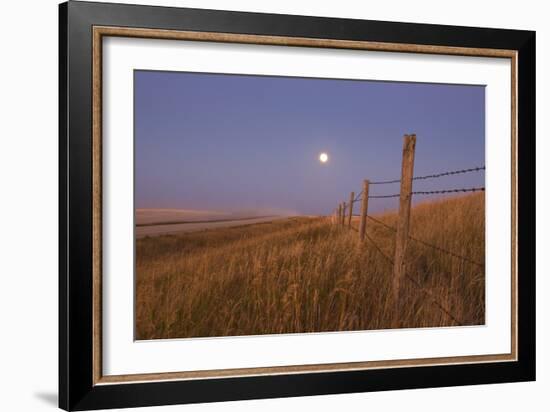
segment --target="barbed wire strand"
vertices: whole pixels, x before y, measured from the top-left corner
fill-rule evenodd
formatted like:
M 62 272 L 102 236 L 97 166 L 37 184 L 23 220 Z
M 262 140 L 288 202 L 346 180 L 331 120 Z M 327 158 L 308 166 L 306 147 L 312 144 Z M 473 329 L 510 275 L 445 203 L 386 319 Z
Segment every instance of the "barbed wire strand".
M 478 167 L 477 167 L 452 171 L 448 171 L 435 174 L 421 176 L 413 177 L 413 180 L 423 180 L 427 179 L 436 178 L 452 175 L 460 174 L 485 170 L 485 166 L 480 166 Z
M 455 253 L 446 249 L 440 247 L 427 242 L 423 240 L 409 235 L 409 239 L 417 242 L 427 247 L 429 247 L 457 258 L 478 266 L 480 267 L 484 267 L 484 264 L 480 263 L 469 258 Z M 368 218 L 394 232 L 398 231 L 393 227 L 367 214 L 367 218 Z
M 463 326 L 463 322 L 459 321 L 452 313 L 441 304 L 439 302 L 430 291 L 422 287 L 419 282 L 416 281 L 413 277 L 406 273 L 405 272 L 405 277 L 410 281 L 422 292 L 431 298 L 432 303 L 439 307 L 440 310 L 442 311 L 456 323 L 460 326 Z
M 437 300 L 431 292 L 422 287 L 422 285 L 411 276 L 405 272 L 404 276 L 416 286 L 420 291 L 429 296 L 433 304 L 434 304 L 443 312 L 456 323 L 461 327 L 463 323 L 456 318 L 453 314 L 440 303 Z M 385 258 L 387 262 L 393 265 L 394 261 L 390 257 L 386 255 L 372 238 L 366 233 L 365 234 L 366 237 L 380 254 Z
M 370 215 L 367 215 L 367 219 L 368 218 L 381 225 L 395 232 L 397 231 L 396 228 L 393 227 L 387 224 L 380 220 L 375 218 Z
M 392 265 L 394 264 L 394 261 L 390 257 L 385 254 L 377 244 L 365 231 L 365 236 L 372 244 L 383 257 Z
M 411 195 L 423 195 L 438 194 L 457 193 L 476 192 L 485 191 L 485 187 L 473 187 L 471 188 L 462 188 L 448 189 L 428 191 L 415 191 L 411 192 Z M 370 199 L 393 198 L 399 198 L 401 194 L 391 194 L 389 195 L 373 195 L 367 197 Z M 361 191 L 355 198 L 352 202 L 353 204 L 362 200 L 361 196 L 363 192 Z
M 422 180 L 447 176 L 472 172 L 478 171 L 485 170 L 485 166 L 481 166 L 473 168 L 449 171 L 433 174 L 421 176 L 413 177 L 413 180 Z M 401 182 L 401 179 L 395 179 L 393 180 L 379 181 L 369 182 L 370 186 L 371 185 L 392 184 Z
M 485 187 L 473 187 L 471 188 L 465 188 L 447 189 L 443 190 L 425 191 L 414 191 L 410 193 L 413 195 L 419 195 L 440 194 L 449 193 L 468 192 L 472 192 L 485 191 Z
M 473 187 L 471 188 L 460 188 L 448 189 L 429 191 L 415 191 L 411 192 L 411 195 L 421 195 L 440 194 L 453 193 L 474 192 L 485 191 L 485 187 Z M 392 194 L 388 195 L 377 195 L 369 196 L 369 199 L 390 198 L 395 198 L 400 197 L 400 194 Z
M 419 243 L 423 245 L 447 254 L 454 257 L 458 259 L 460 259 L 469 263 L 480 267 L 484 267 L 484 264 L 481 263 L 461 255 L 459 255 L 451 251 L 447 250 L 435 245 L 429 243 L 417 238 L 410 236 L 409 237 L 410 239 Z

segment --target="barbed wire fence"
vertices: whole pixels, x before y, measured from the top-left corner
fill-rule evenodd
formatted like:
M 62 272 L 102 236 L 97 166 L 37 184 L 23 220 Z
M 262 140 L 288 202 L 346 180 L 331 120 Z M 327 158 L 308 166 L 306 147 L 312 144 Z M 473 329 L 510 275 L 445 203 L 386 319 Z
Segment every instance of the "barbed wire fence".
M 393 267 L 393 297 L 396 302 L 401 302 L 401 279 L 407 279 L 417 289 L 426 295 L 436 307 L 458 325 L 463 325 L 462 321 L 440 302 L 430 291 L 423 288 L 421 284 L 405 270 L 404 259 L 408 241 L 412 241 L 472 265 L 483 268 L 484 264 L 476 261 L 471 258 L 410 235 L 409 231 L 411 200 L 413 196 L 459 193 L 484 192 L 486 187 L 469 187 L 447 188 L 425 191 L 413 191 L 413 182 L 455 175 L 485 171 L 485 166 L 481 166 L 447 171 L 420 176 L 413 176 L 416 135 L 404 135 L 401 179 L 371 181 L 366 178 L 363 182 L 363 189 L 356 195 L 352 191 L 348 202 L 341 202 L 335 210 L 333 217 L 333 223 L 350 229 L 358 233 L 361 242 L 368 241 L 379 254 Z M 368 214 L 369 199 L 387 199 L 389 198 L 399 198 L 399 206 L 396 228 Z M 368 234 L 366 230 L 368 219 L 393 232 L 395 239 L 394 258 L 389 257 Z M 400 183 L 400 192 L 396 193 L 376 195 L 369 195 L 369 189 L 371 185 L 388 185 Z M 352 227 L 353 204 L 361 201 L 359 229 Z

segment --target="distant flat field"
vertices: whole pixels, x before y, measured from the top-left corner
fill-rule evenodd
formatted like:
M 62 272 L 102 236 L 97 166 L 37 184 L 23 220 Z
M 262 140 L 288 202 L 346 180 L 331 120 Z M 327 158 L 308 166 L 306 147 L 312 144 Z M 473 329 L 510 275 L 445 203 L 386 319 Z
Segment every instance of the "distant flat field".
M 210 211 L 175 209 L 136 209 L 136 238 L 142 238 L 146 236 L 156 236 L 184 232 L 191 232 L 209 229 L 223 228 L 267 222 L 282 219 L 287 219 L 289 215 L 263 214 L 258 213 Z

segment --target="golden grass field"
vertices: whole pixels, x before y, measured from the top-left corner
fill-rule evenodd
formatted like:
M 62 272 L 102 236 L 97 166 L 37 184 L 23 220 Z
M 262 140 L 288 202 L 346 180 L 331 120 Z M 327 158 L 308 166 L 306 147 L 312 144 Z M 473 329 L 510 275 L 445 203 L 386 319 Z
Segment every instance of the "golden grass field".
M 485 282 L 484 267 L 480 267 L 410 240 L 406 256 L 407 279 L 402 280 L 402 303 L 400 311 L 392 300 L 391 283 L 392 266 L 370 242 L 360 243 L 356 231 L 330 224 L 330 218 L 296 217 L 274 222 L 166 236 L 138 239 L 136 245 L 136 339 L 201 337 L 384 329 L 396 324 L 400 327 L 430 327 L 483 324 L 485 316 Z M 419 204 L 412 209 L 410 235 L 479 262 L 484 262 L 485 255 L 484 194 L 475 194 Z M 369 219 L 366 231 L 388 257 L 393 257 L 393 232 Z M 388 225 L 395 226 L 396 214 L 374 215 Z M 357 227 L 358 219 L 354 218 L 353 225 Z M 452 314 L 454 321 L 442 308 Z

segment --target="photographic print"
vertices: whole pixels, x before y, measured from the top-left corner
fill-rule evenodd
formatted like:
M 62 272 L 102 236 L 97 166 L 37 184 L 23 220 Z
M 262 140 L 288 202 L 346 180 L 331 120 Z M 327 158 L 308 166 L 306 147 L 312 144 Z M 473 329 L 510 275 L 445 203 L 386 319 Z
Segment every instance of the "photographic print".
M 135 211 L 135 336 L 137 340 L 394 329 L 468 326 L 485 324 L 485 86 L 160 71 L 134 70 Z

